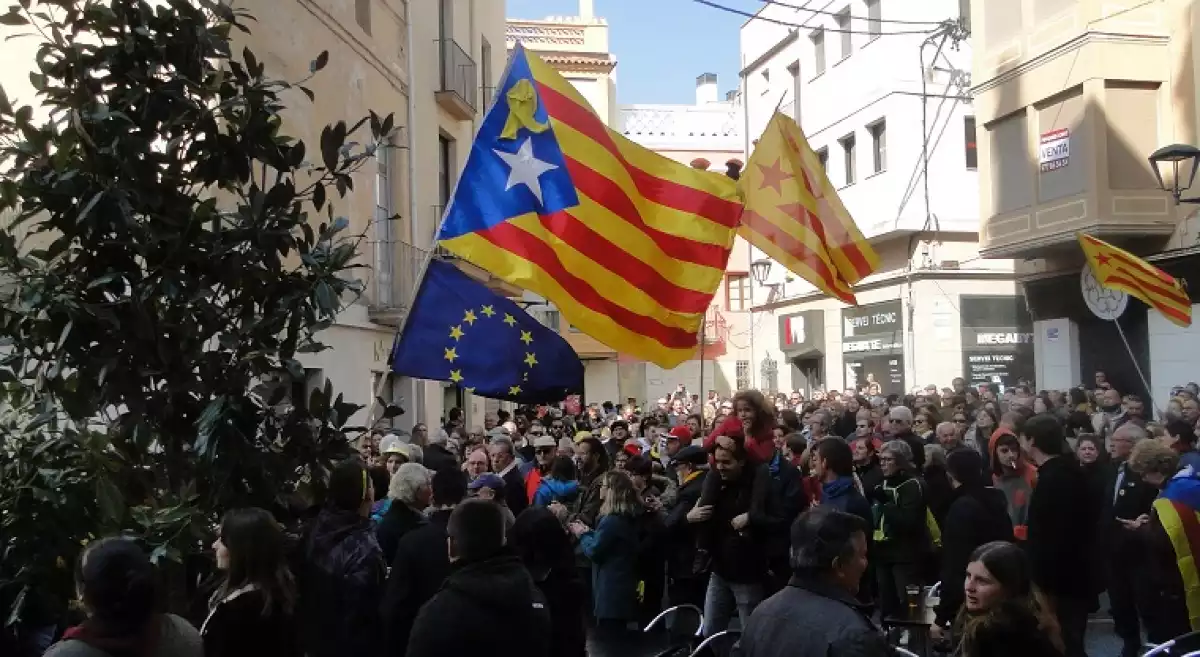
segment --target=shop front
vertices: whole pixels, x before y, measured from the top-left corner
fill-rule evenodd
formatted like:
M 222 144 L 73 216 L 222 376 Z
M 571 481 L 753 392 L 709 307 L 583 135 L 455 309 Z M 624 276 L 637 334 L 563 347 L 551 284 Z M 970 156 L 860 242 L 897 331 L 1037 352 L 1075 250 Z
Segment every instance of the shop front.
M 845 371 L 845 387 L 869 394 L 904 394 L 906 390 L 904 355 L 904 322 L 901 300 L 896 300 L 842 309 L 842 352 Z
M 824 352 L 825 338 L 824 311 L 815 309 L 781 315 L 779 319 L 779 348 L 786 362 L 785 368 L 791 373 L 791 390 L 803 392 L 808 399 L 814 390 L 823 388 L 825 380 L 825 356 Z
M 1032 382 L 1035 378 L 1034 334 L 1032 320 L 1022 297 L 1012 296 L 992 296 L 962 295 L 960 299 L 962 358 L 962 372 L 969 385 L 996 384 L 1001 391 L 1016 385 L 1021 380 Z

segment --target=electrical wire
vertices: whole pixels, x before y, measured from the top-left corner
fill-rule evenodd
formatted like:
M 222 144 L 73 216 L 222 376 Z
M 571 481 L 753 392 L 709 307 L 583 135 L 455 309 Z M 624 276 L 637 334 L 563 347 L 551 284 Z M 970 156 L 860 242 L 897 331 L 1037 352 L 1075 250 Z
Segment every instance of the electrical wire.
M 913 35 L 928 35 L 934 33 L 939 27 L 933 27 L 923 30 L 904 30 L 889 32 L 880 31 L 876 32 L 824 27 L 818 27 L 790 22 L 766 17 L 750 12 L 719 4 L 710 0 L 692 0 L 693 2 L 750 19 L 760 20 L 797 29 L 803 28 L 810 29 L 818 29 L 824 32 L 866 35 L 875 37 L 880 36 Z
M 877 23 L 889 23 L 901 25 L 925 25 L 934 30 L 943 23 L 940 21 L 921 21 L 898 19 L 872 19 L 868 17 L 856 16 L 849 16 L 852 19 L 864 20 Z M 759 0 L 765 4 L 775 5 L 800 11 L 806 11 L 816 15 L 823 15 L 837 17 L 847 15 L 825 10 L 814 9 L 807 7 L 780 1 L 781 0 Z

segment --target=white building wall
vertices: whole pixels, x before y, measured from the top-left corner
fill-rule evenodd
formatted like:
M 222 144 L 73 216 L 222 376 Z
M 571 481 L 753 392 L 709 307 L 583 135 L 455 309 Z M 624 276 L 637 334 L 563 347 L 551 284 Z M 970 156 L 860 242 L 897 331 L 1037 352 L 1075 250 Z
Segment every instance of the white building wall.
M 780 103 L 797 117 L 813 149 L 828 148 L 830 178 L 851 215 L 869 239 L 898 230 L 919 230 L 927 223 L 920 174 L 922 158 L 921 119 L 922 72 L 920 56 L 925 35 L 891 35 L 886 33 L 917 30 L 922 27 L 883 23 L 883 35 L 870 42 L 867 34 L 851 34 L 853 52 L 843 61 L 840 54 L 841 34 L 824 31 L 826 71 L 818 75 L 812 33 L 818 28 L 837 29 L 833 17 L 767 4 L 759 15 L 802 25 L 793 40 L 756 66 L 755 62 L 787 37 L 791 28 L 758 20 L 748 20 L 741 33 L 744 72 L 749 151 Z M 966 170 L 964 117 L 972 115 L 969 99 L 953 73 L 933 71 L 928 75 L 925 93 L 929 94 L 928 125 L 931 136 L 930 159 L 931 210 L 942 230 L 976 231 L 978 227 L 978 173 Z M 882 0 L 882 18 L 937 21 L 958 17 L 958 0 Z M 880 174 L 873 171 L 871 136 L 866 127 L 881 119 L 886 122 L 886 167 Z M 970 71 L 971 52 L 968 43 L 955 50 L 946 45 L 936 63 L 937 68 Z M 847 185 L 838 140 L 852 134 L 857 138 L 856 182 Z M 854 17 L 866 17 L 865 2 L 853 0 L 848 4 Z M 927 71 L 937 47 L 935 43 L 925 48 Z M 847 4 L 822 4 L 822 11 L 840 11 Z M 852 29 L 866 32 L 867 21 L 854 19 Z M 796 99 L 796 79 L 791 71 L 799 70 L 799 103 Z
M 600 404 L 606 401 L 617 402 L 621 399 L 619 385 L 620 378 L 617 360 L 585 360 L 584 398 L 587 404 L 595 403 Z
M 1067 318 L 1034 321 L 1034 336 L 1036 371 L 1036 383 L 1040 389 L 1066 390 L 1076 385 L 1080 379 L 1080 357 L 1078 324 Z
M 1200 379 L 1200 351 L 1196 347 L 1200 342 L 1200 324 L 1194 323 L 1188 328 L 1179 327 L 1165 319 L 1161 313 L 1150 311 L 1148 315 L 1148 339 L 1150 356 L 1149 371 L 1151 394 L 1156 405 L 1164 410 L 1172 388 Z M 1193 315 L 1198 315 L 1200 304 L 1193 304 Z

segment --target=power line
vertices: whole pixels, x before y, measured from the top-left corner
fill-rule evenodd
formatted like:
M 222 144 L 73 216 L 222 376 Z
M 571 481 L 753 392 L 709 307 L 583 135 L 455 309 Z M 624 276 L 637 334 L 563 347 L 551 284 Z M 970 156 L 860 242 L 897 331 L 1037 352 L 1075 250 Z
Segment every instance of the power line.
M 891 32 L 854 30 L 824 27 L 817 27 L 760 16 L 754 13 L 719 4 L 710 0 L 692 0 L 693 2 L 726 12 L 752 19 L 760 20 L 792 28 L 818 29 L 824 32 L 867 35 L 872 36 L 917 35 L 929 35 L 941 28 L 933 27 L 923 30 L 903 30 Z
M 921 21 L 898 19 L 872 19 L 868 17 L 850 15 L 849 18 L 853 19 L 864 20 L 877 23 L 889 23 L 907 25 L 925 25 L 930 27 L 930 29 L 934 29 L 941 25 L 942 21 Z M 837 17 L 848 15 L 824 10 L 814 9 L 777 0 L 759 0 L 767 4 L 775 5 L 800 11 L 806 11 L 816 15 L 823 15 Z

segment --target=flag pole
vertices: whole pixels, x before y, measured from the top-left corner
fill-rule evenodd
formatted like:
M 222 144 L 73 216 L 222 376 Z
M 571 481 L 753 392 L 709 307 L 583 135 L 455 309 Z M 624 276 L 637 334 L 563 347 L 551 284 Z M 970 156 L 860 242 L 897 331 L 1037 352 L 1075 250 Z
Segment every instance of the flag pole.
M 413 286 L 412 294 L 409 299 L 410 308 L 403 315 L 395 334 L 392 347 L 387 358 L 388 371 L 380 378 L 380 382 L 374 391 L 367 408 L 367 421 L 373 429 L 374 423 L 371 419 L 376 405 L 376 400 L 381 397 L 391 373 L 392 360 L 396 345 L 402 337 L 411 315 L 411 305 L 417 297 L 435 253 L 439 241 L 438 237 L 451 208 L 458 186 L 462 183 L 461 175 L 456 178 L 454 189 L 451 193 L 434 232 L 431 246 L 425 253 L 417 272 L 417 279 Z M 519 53 L 523 53 L 523 45 L 518 41 L 499 79 L 503 81 L 508 79 L 514 59 Z M 498 84 L 490 108 L 476 127 L 476 133 L 490 114 L 496 107 L 502 88 Z M 412 129 L 413 117 L 408 116 L 408 129 Z M 415 195 L 416 190 L 408 189 L 410 195 Z M 472 135 L 472 144 L 478 135 Z M 410 217 L 409 221 L 414 221 L 416 217 Z
M 1115 326 L 1122 341 L 1134 365 L 1136 371 L 1150 399 L 1159 418 L 1162 418 L 1164 415 L 1158 406 L 1149 383 L 1144 374 L 1133 352 L 1130 344 L 1119 322 L 1118 318 L 1114 317 L 1112 321 Z

